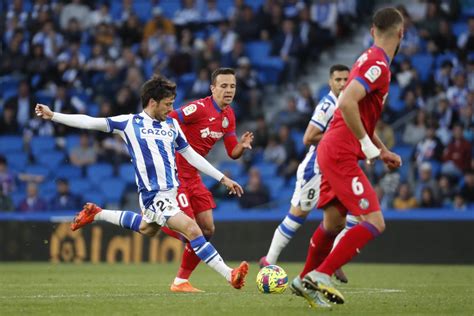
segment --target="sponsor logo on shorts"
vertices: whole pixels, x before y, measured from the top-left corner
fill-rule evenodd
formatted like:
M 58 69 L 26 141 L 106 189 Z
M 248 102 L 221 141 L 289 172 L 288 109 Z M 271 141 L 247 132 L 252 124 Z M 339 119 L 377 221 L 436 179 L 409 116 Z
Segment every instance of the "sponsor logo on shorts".
M 366 210 L 369 206 L 369 201 L 367 199 L 363 198 L 361 199 L 360 199 L 359 203 L 359 207 L 364 210 Z

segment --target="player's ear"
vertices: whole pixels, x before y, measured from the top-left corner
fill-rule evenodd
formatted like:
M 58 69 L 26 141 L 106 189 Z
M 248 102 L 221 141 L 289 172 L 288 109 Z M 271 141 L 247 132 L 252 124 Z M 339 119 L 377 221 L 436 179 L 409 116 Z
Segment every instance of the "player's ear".
M 372 26 L 370 30 L 371 37 L 374 38 L 375 38 L 375 30 L 373 26 Z

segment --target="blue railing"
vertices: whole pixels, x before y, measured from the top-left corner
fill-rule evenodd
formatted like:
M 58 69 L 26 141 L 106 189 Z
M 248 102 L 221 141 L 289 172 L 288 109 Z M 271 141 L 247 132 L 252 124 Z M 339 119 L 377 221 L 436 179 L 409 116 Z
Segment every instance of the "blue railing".
M 449 210 L 445 209 L 414 209 L 409 211 L 401 212 L 393 210 L 388 210 L 384 211 L 384 215 L 387 221 L 394 220 L 432 221 L 474 221 L 474 210 L 459 211 Z M 214 213 L 214 217 L 216 221 L 279 221 L 287 214 L 288 208 L 280 208 L 278 209 L 271 209 L 245 210 L 239 209 L 227 210 L 217 209 Z M 13 221 L 64 222 L 71 221 L 76 211 L 56 211 L 54 212 L 22 213 L 12 212 L 4 213 L 0 212 L 0 221 Z M 309 215 L 309 220 L 320 220 L 322 217 L 322 211 L 316 210 Z

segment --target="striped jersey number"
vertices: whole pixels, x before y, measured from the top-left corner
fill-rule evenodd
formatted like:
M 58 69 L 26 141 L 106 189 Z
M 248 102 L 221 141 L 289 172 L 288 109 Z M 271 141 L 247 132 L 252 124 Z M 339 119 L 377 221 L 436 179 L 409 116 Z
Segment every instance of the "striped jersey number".
M 360 195 L 364 193 L 364 188 L 362 183 L 360 182 L 359 181 L 359 177 L 354 177 L 352 180 L 352 190 L 355 195 Z
M 189 205 L 186 195 L 183 193 L 179 193 L 181 194 L 178 194 L 177 198 L 180 205 L 180 206 L 184 208 L 184 207 L 188 207 Z

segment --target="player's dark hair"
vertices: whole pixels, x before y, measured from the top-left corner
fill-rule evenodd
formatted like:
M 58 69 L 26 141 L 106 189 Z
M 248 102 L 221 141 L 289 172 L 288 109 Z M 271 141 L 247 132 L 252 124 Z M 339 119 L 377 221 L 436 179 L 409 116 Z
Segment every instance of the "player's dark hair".
M 373 23 L 374 27 L 383 33 L 392 30 L 396 27 L 403 24 L 403 16 L 401 12 L 395 8 L 391 7 L 387 7 L 389 8 L 385 8 L 377 10 L 373 16 Z
M 141 100 L 143 108 L 147 106 L 150 99 L 154 99 L 156 102 L 160 102 L 160 100 L 173 96 L 174 98 L 176 95 L 176 84 L 162 76 L 155 75 L 149 80 L 144 83 L 141 89 Z
M 235 76 L 235 70 L 232 68 L 219 68 L 214 71 L 213 72 L 211 76 L 211 84 L 214 85 L 215 85 L 217 76 L 220 75 L 225 75 L 230 74 Z
M 350 72 L 350 68 L 345 65 L 339 64 L 334 64 L 336 65 L 332 65 L 329 71 L 329 75 L 332 76 L 335 71 L 346 71 Z

